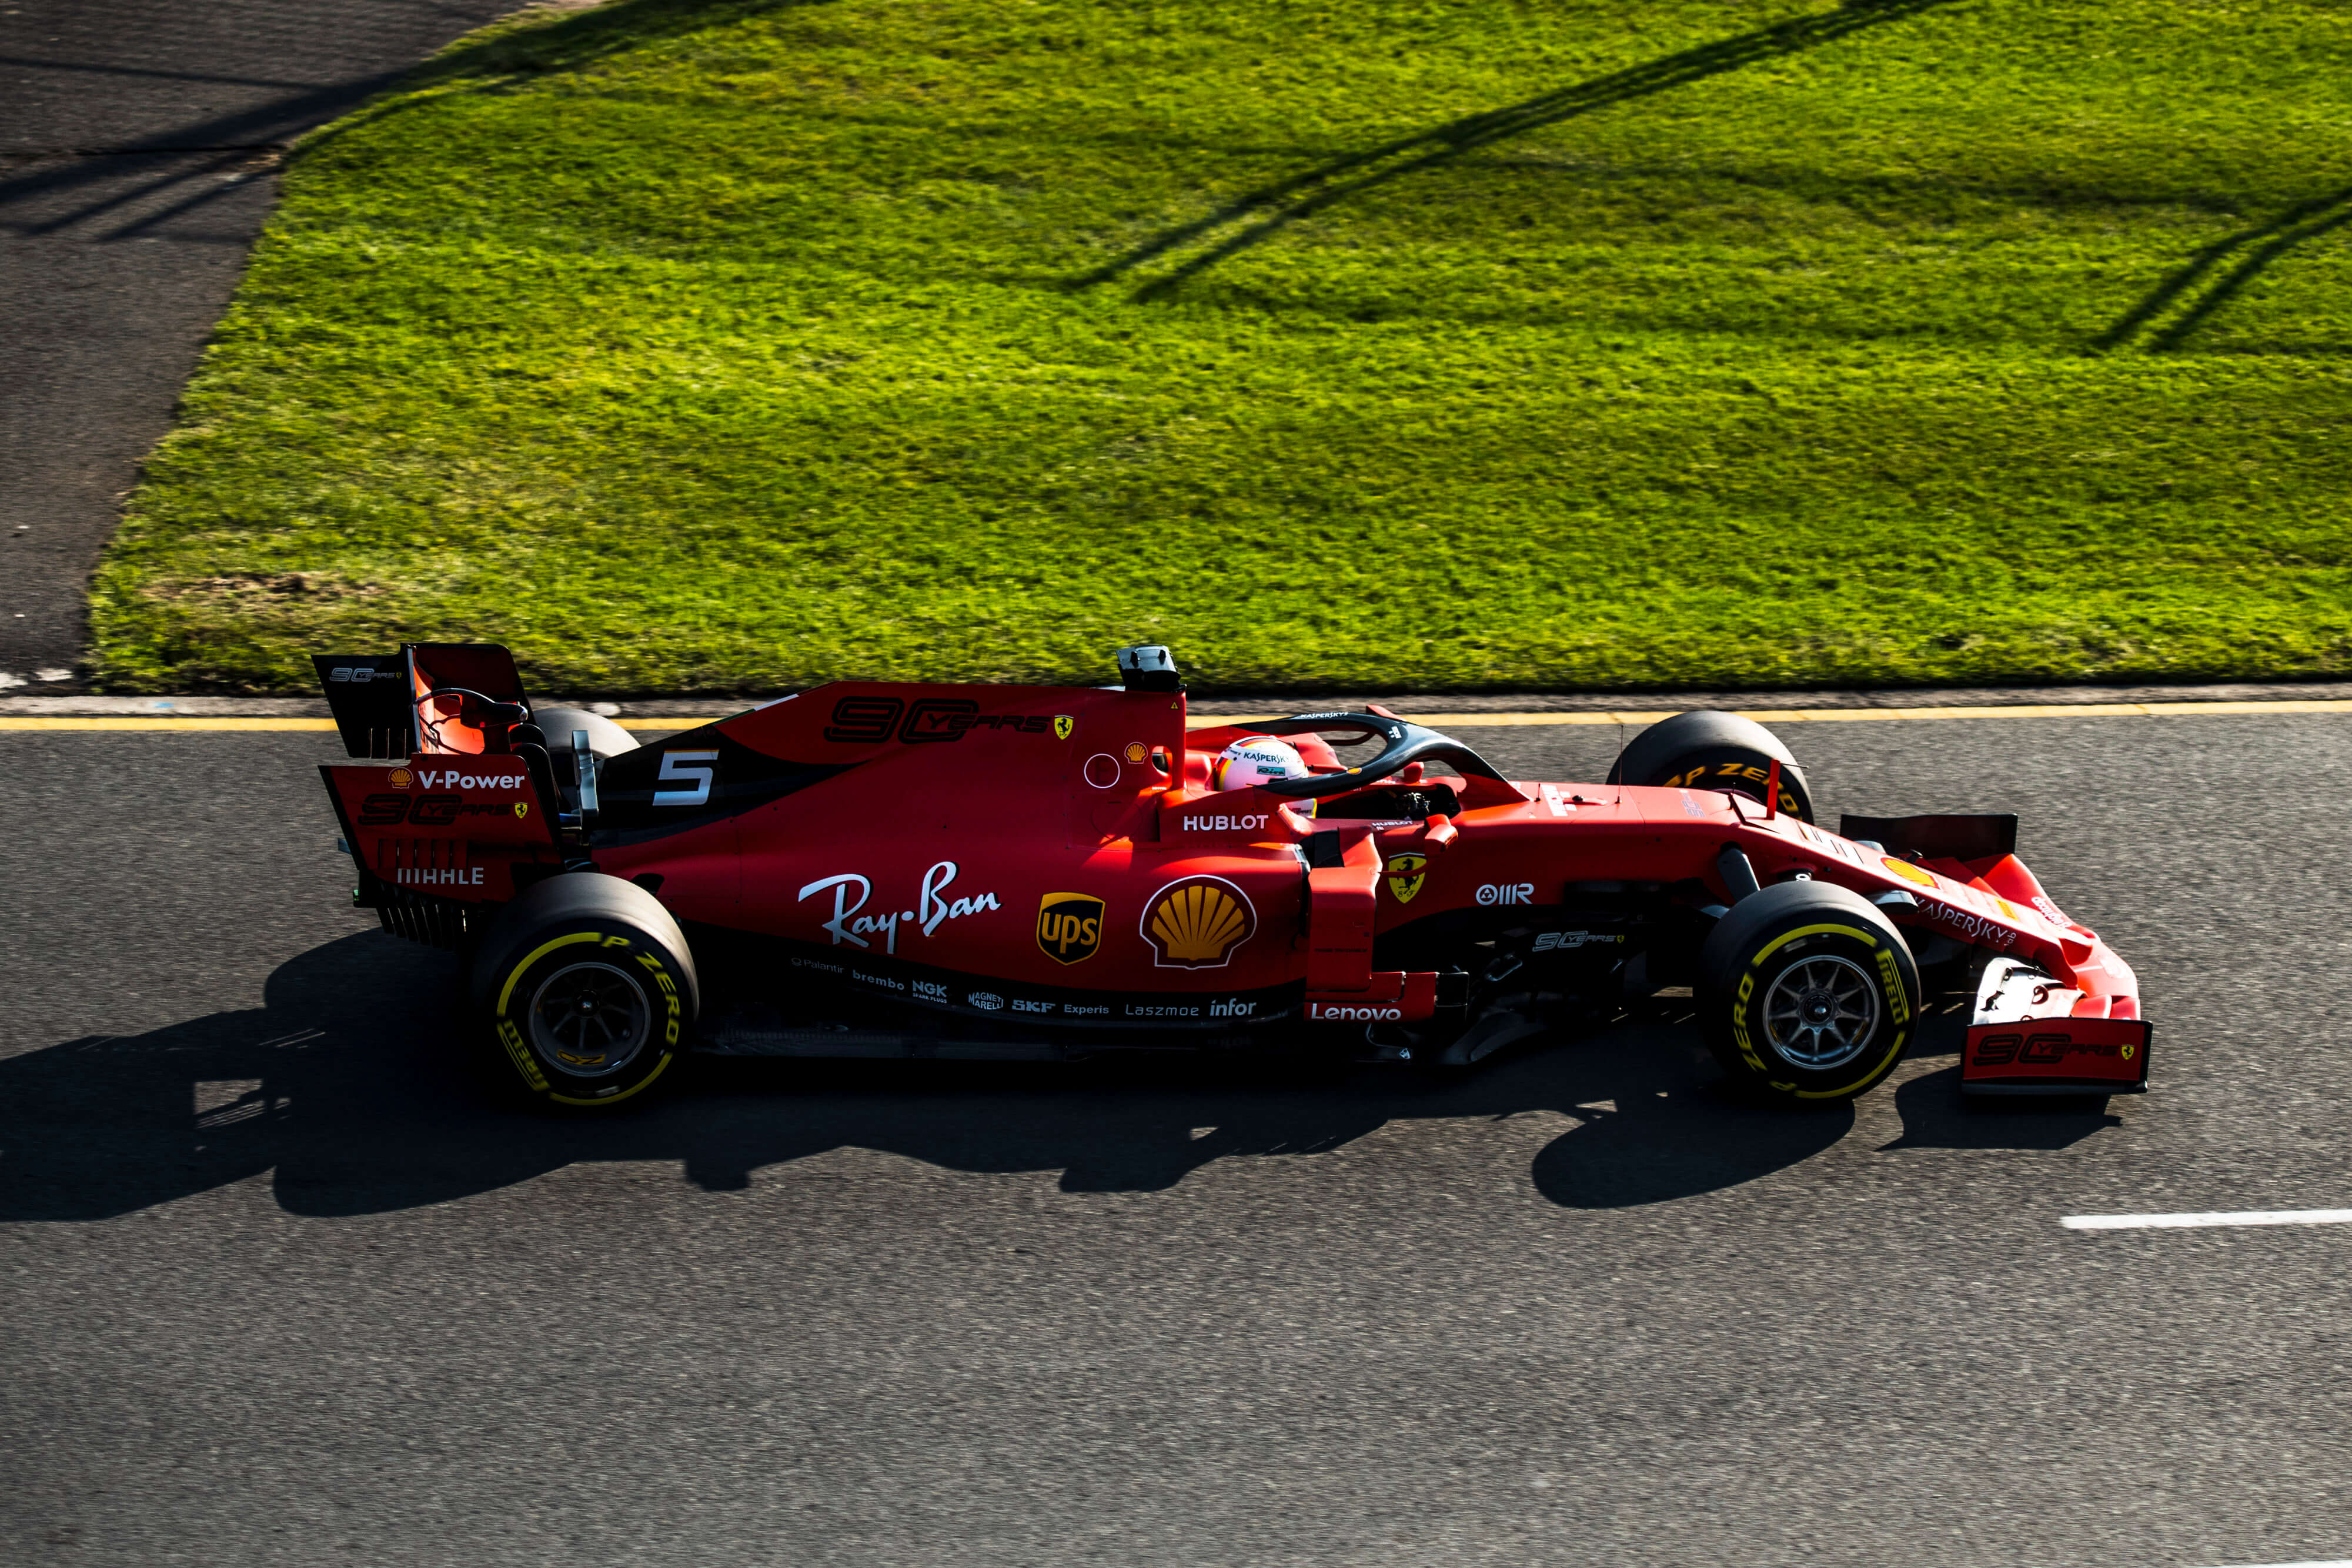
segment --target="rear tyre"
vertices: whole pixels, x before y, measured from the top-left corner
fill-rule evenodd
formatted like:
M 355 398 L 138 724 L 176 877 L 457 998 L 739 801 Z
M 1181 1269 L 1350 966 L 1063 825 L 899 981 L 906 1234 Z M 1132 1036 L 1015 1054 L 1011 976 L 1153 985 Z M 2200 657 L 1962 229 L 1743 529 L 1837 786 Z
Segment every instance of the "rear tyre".
M 1735 789 L 1762 802 L 1773 761 L 1781 763 L 1780 810 L 1809 823 L 1815 818 L 1806 777 L 1785 745 L 1765 727 L 1736 715 L 1710 710 L 1696 710 L 1674 716 L 1643 730 L 1621 752 L 1605 782 L 1635 786 Z
M 1764 1097 L 1793 1105 L 1844 1101 L 1864 1093 L 1892 1072 L 1911 1036 L 1919 1007 L 1920 981 L 1906 943 L 1882 912 L 1852 891 L 1811 880 L 1774 883 L 1742 901 L 1720 920 L 1701 948 L 1696 1000 L 1707 1044 L 1730 1076 Z
M 597 873 L 572 873 L 539 882 L 502 910 L 486 933 L 473 969 L 472 997 L 507 1076 L 530 1099 L 551 1107 L 592 1111 L 635 1102 L 663 1076 L 685 1049 L 699 1006 L 698 982 L 688 948 L 674 917 L 646 889 Z

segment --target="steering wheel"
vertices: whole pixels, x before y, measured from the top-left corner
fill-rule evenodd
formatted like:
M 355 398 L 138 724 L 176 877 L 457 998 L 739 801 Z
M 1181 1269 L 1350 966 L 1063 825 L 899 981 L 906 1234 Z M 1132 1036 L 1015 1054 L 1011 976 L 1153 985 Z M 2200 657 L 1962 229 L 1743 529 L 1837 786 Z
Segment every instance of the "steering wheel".
M 1246 727 L 1247 733 L 1276 737 L 1331 729 L 1357 729 L 1385 740 L 1384 747 L 1362 765 L 1343 771 L 1264 781 L 1254 787 L 1286 799 L 1316 799 L 1360 789 L 1390 776 L 1414 762 L 1434 759 L 1449 764 L 1466 780 L 1492 780 L 1477 792 L 1523 801 L 1528 798 L 1473 749 L 1446 735 L 1401 719 L 1360 712 L 1341 711 L 1307 714 Z

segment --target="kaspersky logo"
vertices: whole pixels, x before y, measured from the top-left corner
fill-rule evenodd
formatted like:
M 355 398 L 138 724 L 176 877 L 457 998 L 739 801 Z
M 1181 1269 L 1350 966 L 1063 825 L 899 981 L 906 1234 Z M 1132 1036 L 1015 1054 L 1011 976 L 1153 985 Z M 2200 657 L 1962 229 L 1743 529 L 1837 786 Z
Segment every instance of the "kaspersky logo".
M 1064 965 L 1074 965 L 1093 956 L 1098 949 L 1106 910 L 1104 901 L 1078 893 L 1049 893 L 1042 897 L 1036 926 L 1036 942 L 1046 956 Z

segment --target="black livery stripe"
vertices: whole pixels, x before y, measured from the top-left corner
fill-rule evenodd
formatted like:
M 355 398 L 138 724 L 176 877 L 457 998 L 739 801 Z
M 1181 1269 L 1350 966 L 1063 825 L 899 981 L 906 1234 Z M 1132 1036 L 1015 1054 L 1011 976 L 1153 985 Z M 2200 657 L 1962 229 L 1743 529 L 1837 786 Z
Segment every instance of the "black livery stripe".
M 600 817 L 593 845 L 629 845 L 660 839 L 740 815 L 847 772 L 859 764 L 814 764 L 776 758 L 744 746 L 714 726 L 665 737 L 662 740 L 610 758 L 600 770 L 598 781 Z M 689 762 L 673 763 L 670 778 L 661 777 L 666 755 L 701 754 Z M 708 772 L 706 798 L 688 804 L 681 800 L 699 789 Z

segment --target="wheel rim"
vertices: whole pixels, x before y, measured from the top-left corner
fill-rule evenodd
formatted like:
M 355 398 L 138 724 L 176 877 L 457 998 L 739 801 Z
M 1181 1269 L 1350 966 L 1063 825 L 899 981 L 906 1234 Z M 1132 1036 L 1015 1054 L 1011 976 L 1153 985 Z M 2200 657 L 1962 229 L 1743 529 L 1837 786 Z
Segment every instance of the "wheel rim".
M 551 1069 L 575 1078 L 601 1078 L 620 1071 L 642 1051 L 649 1037 L 652 1013 L 645 994 L 630 976 L 610 964 L 593 961 L 571 964 L 549 976 L 533 993 L 530 1013 L 531 1044 L 537 1053 Z
M 1762 1011 L 1766 1035 L 1775 1052 L 1794 1066 L 1815 1071 L 1842 1067 L 1862 1054 L 1877 1030 L 1881 1007 L 1878 990 L 1871 975 L 1861 965 L 1844 956 L 1823 955 L 1800 960 L 1782 971 L 1767 992 Z

